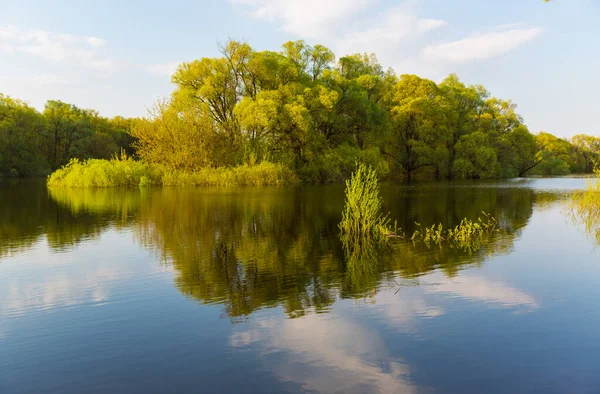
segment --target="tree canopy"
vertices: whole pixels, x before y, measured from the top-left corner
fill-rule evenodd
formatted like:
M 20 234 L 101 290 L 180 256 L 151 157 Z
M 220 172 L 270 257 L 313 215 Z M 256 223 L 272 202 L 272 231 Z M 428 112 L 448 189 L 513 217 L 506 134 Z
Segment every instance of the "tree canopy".
M 339 181 L 348 177 L 357 160 L 373 166 L 380 177 L 453 179 L 513 177 L 531 175 L 560 175 L 574 173 L 591 173 L 600 153 L 600 138 L 580 134 L 567 141 L 547 133 L 531 134 L 512 101 L 495 97 L 481 85 L 466 85 L 454 73 L 439 83 L 414 75 L 399 75 L 382 67 L 373 54 L 353 54 L 337 58 L 332 51 L 321 45 L 310 46 L 303 41 L 289 41 L 278 51 L 256 51 L 246 43 L 231 41 L 220 47 L 221 56 L 182 63 L 172 77 L 174 89 L 170 97 L 157 102 L 145 119 L 103 118 L 96 112 L 58 101 L 48 101 L 42 113 L 15 99 L 0 95 L 0 173 L 7 175 L 34 175 L 58 168 L 73 158 L 108 158 L 124 149 L 141 160 L 192 173 L 206 167 L 234 166 L 266 160 L 286 165 L 307 182 Z

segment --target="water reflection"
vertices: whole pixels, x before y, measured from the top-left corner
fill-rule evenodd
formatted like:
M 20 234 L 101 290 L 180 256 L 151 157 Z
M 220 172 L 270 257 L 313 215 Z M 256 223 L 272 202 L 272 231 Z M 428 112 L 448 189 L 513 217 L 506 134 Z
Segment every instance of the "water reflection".
M 171 391 L 176 387 L 213 392 L 441 392 L 517 392 L 577 383 L 583 390 L 597 386 L 595 346 L 600 322 L 596 317 L 598 266 L 593 251 L 586 250 L 587 240 L 560 215 L 565 191 L 532 189 L 530 182 L 488 188 L 485 184 L 383 186 L 385 209 L 408 233 L 413 223 L 455 225 L 464 217 L 474 218 L 483 210 L 498 218 L 502 232 L 481 249 L 471 254 L 444 247 L 428 248 L 395 238 L 385 253 L 362 248 L 343 250 L 338 228 L 344 196 L 342 186 L 220 190 L 184 189 L 46 191 L 39 183 L 0 188 L 0 307 L 0 370 L 0 392 Z
M 232 335 L 230 342 L 233 347 L 241 349 L 254 345 L 258 345 L 263 356 L 274 353 L 284 353 L 286 362 L 278 365 L 272 370 L 280 381 L 297 383 L 303 391 L 316 392 L 349 392 L 412 393 L 417 391 L 410 381 L 408 365 L 391 357 L 383 339 L 362 324 L 343 319 L 319 319 L 316 315 L 281 322 L 277 320 L 259 320 L 252 329 Z
M 515 312 L 530 311 L 538 307 L 537 301 L 530 295 L 499 281 L 493 281 L 471 275 L 465 280 L 450 280 L 439 273 L 431 273 L 418 278 L 422 286 L 411 287 L 405 292 L 396 292 L 385 283 L 373 298 L 371 307 L 362 312 L 350 312 L 349 300 L 341 301 L 331 313 L 325 317 L 312 314 L 296 319 L 283 320 L 276 317 L 258 316 L 246 326 L 234 331 L 230 338 L 230 345 L 240 351 L 258 351 L 262 362 L 269 363 L 267 367 L 281 382 L 291 382 L 301 387 L 303 391 L 369 393 L 412 393 L 432 392 L 433 388 L 415 380 L 412 368 L 418 369 L 418 365 L 412 365 L 416 354 L 407 353 L 405 359 L 398 355 L 398 342 L 404 343 L 403 335 L 418 339 L 419 346 L 426 352 L 432 351 L 427 342 L 432 339 L 424 336 L 422 326 L 432 326 L 446 315 L 448 306 L 447 301 L 455 297 L 488 304 L 493 308 L 509 308 Z M 447 335 L 463 335 L 453 331 Z
M 28 248 L 44 235 L 51 250 L 65 250 L 86 239 L 97 237 L 109 228 L 120 230 L 131 229 L 137 242 L 155 253 L 165 264 L 172 265 L 177 274 L 175 285 L 183 294 L 200 302 L 222 304 L 226 314 L 233 320 L 242 320 L 258 309 L 280 305 L 289 317 L 299 317 L 311 312 L 327 312 L 336 299 L 374 297 L 382 283 L 391 281 L 397 275 L 416 277 L 440 267 L 451 278 L 465 265 L 481 264 L 487 257 L 509 252 L 521 229 L 527 224 L 538 197 L 530 188 L 444 187 L 411 187 L 400 190 L 395 184 L 382 187 L 386 210 L 407 232 L 412 230 L 415 222 L 454 225 L 465 217 L 476 217 L 483 210 L 497 216 L 503 235 L 494 238 L 490 244 L 475 253 L 469 254 L 456 249 L 418 246 L 396 239 L 385 253 L 367 248 L 344 250 L 338 237 L 343 195 L 342 186 L 213 190 L 187 189 L 115 190 L 51 190 L 49 199 L 44 189 L 32 186 L 33 198 L 27 198 L 28 215 L 4 209 L 3 227 L 20 233 L 12 234 L 7 229 L 2 233 L 9 242 L 4 243 L 0 253 L 13 253 L 19 248 Z M 0 197 L 9 203 L 17 197 L 5 189 Z M 23 221 L 25 216 L 36 222 Z
M 125 213 L 116 205 L 110 203 L 122 200 L 123 192 L 140 200 L 139 192 L 95 191 L 85 191 L 81 190 L 71 193 L 65 191 L 49 192 L 43 182 L 33 181 L 23 182 L 1 182 L 0 187 L 0 259 L 5 256 L 17 254 L 31 248 L 44 237 L 52 251 L 69 250 L 83 241 L 99 237 L 111 224 L 125 229 L 134 217 L 133 213 Z M 106 199 L 106 194 L 115 194 L 112 199 Z

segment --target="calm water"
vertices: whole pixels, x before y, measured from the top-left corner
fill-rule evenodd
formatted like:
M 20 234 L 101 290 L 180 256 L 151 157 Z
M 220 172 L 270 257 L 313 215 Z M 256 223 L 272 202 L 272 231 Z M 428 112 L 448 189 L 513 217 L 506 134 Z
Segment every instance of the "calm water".
M 47 192 L 42 182 L 0 183 L 0 393 L 320 392 L 361 393 L 600 393 L 600 253 L 595 238 L 574 222 L 565 209 L 569 192 L 584 186 L 584 179 L 543 179 L 449 184 L 385 185 L 382 191 L 386 209 L 407 233 L 415 227 L 413 223 L 455 225 L 464 217 L 476 219 L 483 210 L 498 218 L 500 231 L 485 248 L 471 254 L 446 247 L 429 249 L 396 239 L 389 251 L 372 260 L 357 262 L 346 257 L 337 236 L 344 196 L 342 186 L 216 190 L 186 189 Z

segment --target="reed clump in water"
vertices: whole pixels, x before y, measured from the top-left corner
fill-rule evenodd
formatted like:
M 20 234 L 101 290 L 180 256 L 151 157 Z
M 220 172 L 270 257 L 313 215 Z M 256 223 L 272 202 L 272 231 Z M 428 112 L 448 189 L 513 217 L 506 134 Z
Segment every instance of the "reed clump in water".
M 595 180 L 588 182 L 585 189 L 574 193 L 571 200 L 571 213 L 574 221 L 584 224 L 587 232 L 595 237 L 599 244 L 600 242 L 600 168 L 596 168 L 595 173 L 597 177 Z
M 497 231 L 497 220 L 489 214 L 482 212 L 483 216 L 474 221 L 464 218 L 459 225 L 445 230 L 441 224 L 423 228 L 419 223 L 416 223 L 418 229 L 413 234 L 410 240 L 415 244 L 422 242 L 429 248 L 433 245 L 442 246 L 442 242 L 447 242 L 451 246 L 465 251 L 472 252 L 484 246 L 492 234 Z
M 350 179 L 346 181 L 346 200 L 341 222 L 339 226 L 341 232 L 340 236 L 346 249 L 353 249 L 358 245 L 380 245 L 387 244 L 394 233 L 391 229 L 389 216 L 381 214 L 382 200 L 379 194 L 379 185 L 376 172 L 372 167 L 363 164 L 359 164 Z
M 371 281 L 376 270 L 380 255 L 389 245 L 389 239 L 395 235 L 391 228 L 389 216 L 381 213 L 382 200 L 379 194 L 379 186 L 376 171 L 371 167 L 360 163 L 346 184 L 346 200 L 342 216 L 342 220 L 339 225 L 341 239 L 346 260 L 347 278 L 347 285 L 355 289 L 369 287 L 365 284 Z
M 68 164 L 57 170 L 48 177 L 47 185 L 52 188 L 97 188 L 120 187 L 179 186 L 255 186 L 291 184 L 299 182 L 296 175 L 283 164 L 264 161 L 258 163 L 244 164 L 233 167 L 203 168 L 192 172 L 167 168 L 159 164 L 152 164 L 132 159 L 123 155 L 110 160 L 94 159 L 83 160 L 72 159 Z

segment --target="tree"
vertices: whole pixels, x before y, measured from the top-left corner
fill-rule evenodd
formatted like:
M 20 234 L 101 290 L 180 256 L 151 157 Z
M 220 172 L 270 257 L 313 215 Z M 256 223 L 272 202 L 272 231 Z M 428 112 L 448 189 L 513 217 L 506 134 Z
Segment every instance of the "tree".
M 458 178 L 475 178 L 479 179 L 492 178 L 497 175 L 498 165 L 496 153 L 489 141 L 489 136 L 481 132 L 475 132 L 462 136 L 455 146 L 456 154 L 456 160 L 454 161 L 452 171 L 454 176 Z
M 219 160 L 218 153 L 226 154 L 216 149 L 216 138 L 208 116 L 199 112 L 191 110 L 187 107 L 181 108 L 177 107 L 177 103 L 162 101 L 155 104 L 149 113 L 150 118 L 137 120 L 132 129 L 132 135 L 138 140 L 135 144 L 138 155 L 147 162 L 163 164 L 173 169 L 188 171 L 198 170 L 204 167 L 223 164 Z
M 574 136 L 571 140 L 571 144 L 577 156 L 577 159 L 583 162 L 577 166 L 580 168 L 586 173 L 592 173 L 597 163 L 600 156 L 600 138 L 587 135 L 580 134 Z
M 441 92 L 434 82 L 411 75 L 403 75 L 393 88 L 391 99 L 390 115 L 391 119 L 391 137 L 383 149 L 384 153 L 395 160 L 406 174 L 409 182 L 416 171 L 424 167 L 434 167 L 447 156 L 447 128 L 444 108 L 447 104 Z
M 539 154 L 542 161 L 535 172 L 544 175 L 567 175 L 578 170 L 577 161 L 575 156 L 573 147 L 566 139 L 562 139 L 548 133 L 542 132 L 536 136 L 536 142 L 538 146 Z
M 440 88 L 448 102 L 447 111 L 446 115 L 449 135 L 447 146 L 448 152 L 448 161 L 447 168 L 450 169 L 456 158 L 456 146 L 462 137 L 477 130 L 477 118 L 485 101 L 489 94 L 483 87 L 466 86 L 461 82 L 456 74 L 452 74 L 440 84 Z M 450 176 L 454 176 L 455 172 L 450 172 Z
M 47 165 L 45 161 L 45 142 L 47 135 L 47 124 L 44 118 L 37 111 L 21 101 L 0 94 L 0 174 L 16 176 L 34 176 L 47 172 Z

